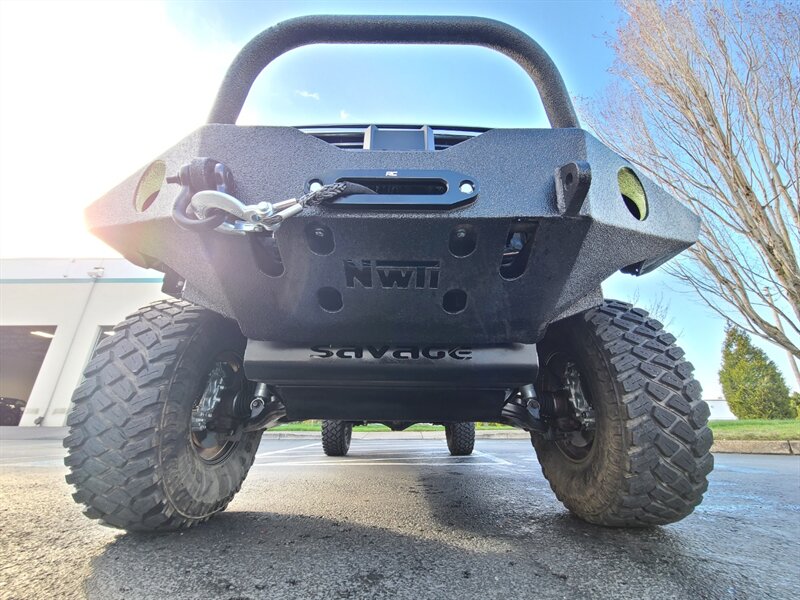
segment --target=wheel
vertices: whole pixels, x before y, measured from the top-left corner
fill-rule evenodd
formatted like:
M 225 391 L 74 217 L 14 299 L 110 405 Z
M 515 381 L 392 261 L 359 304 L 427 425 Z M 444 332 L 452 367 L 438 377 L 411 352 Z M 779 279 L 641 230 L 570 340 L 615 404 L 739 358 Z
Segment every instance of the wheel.
M 344 456 L 348 453 L 352 436 L 353 424 L 348 422 L 333 420 L 323 420 L 321 428 L 322 444 L 324 452 L 327 456 Z
M 702 500 L 713 465 L 711 432 L 707 425 L 709 409 L 701 399 L 701 387 L 693 377 L 693 366 L 683 359 L 684 353 L 658 321 L 648 317 L 648 312 L 617 301 L 606 301 L 601 306 L 552 325 L 539 345 L 540 377 L 536 387 L 543 407 L 568 403 L 571 416 L 583 422 L 580 430 L 556 442 L 535 434 L 531 437 L 544 474 L 559 500 L 572 512 L 588 522 L 609 526 L 646 526 L 673 523 L 689 515 Z
M 445 424 L 445 430 L 447 445 L 451 455 L 456 456 L 468 456 L 473 452 L 475 439 L 475 424 L 472 422 L 459 422 L 457 423 Z
M 112 335 L 102 340 L 85 370 L 84 379 L 73 395 L 73 405 L 68 418 L 69 433 L 63 444 L 69 450 L 65 462 L 70 470 L 66 480 L 76 488 L 73 498 L 85 506 L 85 514 L 111 526 L 135 531 L 172 530 L 196 524 L 225 509 L 244 481 L 259 444 L 261 432 L 242 433 L 239 439 L 223 438 L 206 427 L 218 414 L 217 407 L 243 399 L 249 401 L 250 390 L 241 365 L 246 341 L 235 324 L 214 313 L 178 300 L 165 300 L 144 307 L 116 327 Z

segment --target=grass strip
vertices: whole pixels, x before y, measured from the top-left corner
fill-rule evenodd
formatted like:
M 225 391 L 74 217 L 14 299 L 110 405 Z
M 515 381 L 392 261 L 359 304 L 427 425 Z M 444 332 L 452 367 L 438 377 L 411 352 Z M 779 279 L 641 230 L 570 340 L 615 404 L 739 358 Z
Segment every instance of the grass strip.
M 710 421 L 709 425 L 713 431 L 715 440 L 800 440 L 800 420 L 749 420 L 727 421 Z M 275 427 L 270 431 L 299 432 L 312 432 L 320 430 L 320 425 L 318 421 L 305 421 L 296 423 L 285 424 Z M 386 432 L 391 430 L 387 427 L 379 424 L 355 426 L 354 431 L 365 432 Z M 479 431 L 489 431 L 510 430 L 514 428 L 508 426 L 488 423 L 479 423 L 477 427 Z M 442 431 L 445 427 L 429 424 L 415 424 L 406 431 Z

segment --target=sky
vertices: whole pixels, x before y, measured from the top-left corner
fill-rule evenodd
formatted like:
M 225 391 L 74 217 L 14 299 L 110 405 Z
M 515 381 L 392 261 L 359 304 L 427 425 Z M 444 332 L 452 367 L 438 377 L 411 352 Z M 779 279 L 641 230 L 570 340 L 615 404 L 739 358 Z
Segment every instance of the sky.
M 116 253 L 85 231 L 81 209 L 204 122 L 226 68 L 242 45 L 263 29 L 284 19 L 307 14 L 459 14 L 492 17 L 516 26 L 538 40 L 560 68 L 567 87 L 579 106 L 598 96 L 612 81 L 613 53 L 606 43 L 613 37 L 620 14 L 613 1 L 533 2 L 408 1 L 180 2 L 19 2 L 4 0 L 0 2 L 0 257 L 116 257 Z M 273 62 L 256 81 L 238 123 L 250 125 L 401 123 L 498 127 L 545 127 L 549 126 L 532 82 L 513 61 L 488 49 L 466 47 L 394 46 L 313 46 L 296 49 Z M 669 306 L 671 326 L 696 368 L 707 399 L 722 396 L 717 379 L 724 331 L 723 321 L 659 272 L 639 278 L 617 274 L 604 285 L 605 296 L 629 300 L 636 297 L 645 307 L 661 300 Z M 781 368 L 792 386 L 786 354 L 767 343 L 756 341 Z

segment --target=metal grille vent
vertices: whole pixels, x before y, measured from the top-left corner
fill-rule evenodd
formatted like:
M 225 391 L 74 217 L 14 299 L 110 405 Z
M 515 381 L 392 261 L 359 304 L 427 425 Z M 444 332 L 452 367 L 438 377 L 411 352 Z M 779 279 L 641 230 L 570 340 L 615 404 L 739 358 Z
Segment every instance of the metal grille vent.
M 363 150 L 365 134 L 369 126 L 358 125 L 345 127 L 337 126 L 322 126 L 300 127 L 301 131 L 343 149 L 350 150 Z M 444 150 L 487 131 L 487 129 L 470 127 L 462 128 L 433 126 L 435 150 Z M 414 126 L 392 125 L 386 126 L 380 125 L 380 129 L 402 130 L 411 131 L 420 129 L 420 127 Z

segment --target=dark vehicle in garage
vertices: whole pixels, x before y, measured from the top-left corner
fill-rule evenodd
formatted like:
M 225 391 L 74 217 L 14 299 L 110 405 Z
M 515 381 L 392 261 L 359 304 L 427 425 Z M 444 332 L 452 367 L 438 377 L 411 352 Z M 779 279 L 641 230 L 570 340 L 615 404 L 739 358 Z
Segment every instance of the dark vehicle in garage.
M 19 425 L 26 403 L 22 400 L 5 397 L 0 397 L 0 426 L 15 426 Z

